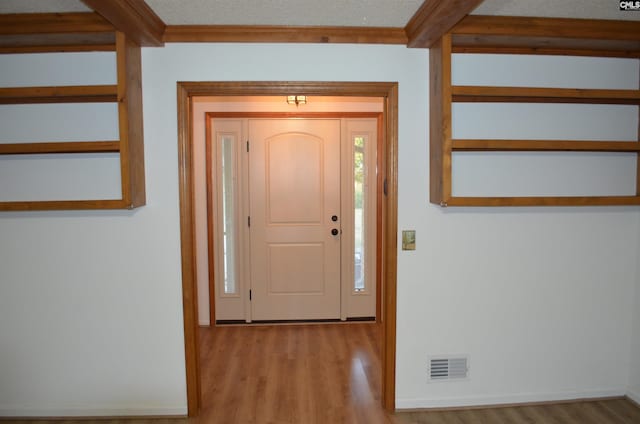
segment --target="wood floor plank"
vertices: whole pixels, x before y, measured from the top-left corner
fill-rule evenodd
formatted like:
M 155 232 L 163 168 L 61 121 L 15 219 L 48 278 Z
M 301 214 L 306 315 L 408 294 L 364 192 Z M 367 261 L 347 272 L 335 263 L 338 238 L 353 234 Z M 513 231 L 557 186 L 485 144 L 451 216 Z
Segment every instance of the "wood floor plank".
M 550 410 L 548 405 L 542 405 L 538 406 L 526 406 L 518 409 L 526 415 L 530 422 L 537 423 L 559 424 L 563 424 L 562 422 L 558 422 L 555 416 L 551 414 Z
M 486 410 L 488 416 L 492 423 L 501 424 L 518 424 L 512 417 L 505 413 L 505 408 L 490 408 Z
M 563 405 L 567 412 L 571 418 L 571 422 L 578 422 L 588 424 L 592 424 L 592 417 L 585 412 L 581 402 L 576 402 L 569 404 Z
M 614 413 L 606 408 L 599 402 L 583 402 L 582 406 L 585 410 L 591 417 L 598 422 L 616 422 L 623 423 L 623 420 Z
M 464 424 L 464 420 L 462 419 L 461 414 L 460 412 L 464 412 L 462 411 L 447 411 L 442 413 L 442 419 L 443 417 L 445 423 L 450 424 Z
M 557 422 L 564 423 L 568 423 L 575 422 L 575 417 L 572 416 L 568 408 L 567 409 L 567 404 L 552 404 L 554 405 L 549 405 L 547 410 L 549 415 L 555 418 Z
M 526 413 L 523 409 L 523 407 L 515 407 L 511 408 L 505 408 L 505 414 L 510 417 L 519 424 L 534 424 L 535 420 Z
M 473 410 L 460 411 L 459 416 L 463 423 L 470 422 L 474 422 L 480 424 L 493 424 L 494 422 L 489 419 L 484 409 L 471 409 Z
M 605 408 L 612 412 L 620 419 L 625 423 L 640 423 L 640 408 L 637 407 L 637 405 L 628 400 L 624 399 L 614 400 L 603 402 L 599 402 Z

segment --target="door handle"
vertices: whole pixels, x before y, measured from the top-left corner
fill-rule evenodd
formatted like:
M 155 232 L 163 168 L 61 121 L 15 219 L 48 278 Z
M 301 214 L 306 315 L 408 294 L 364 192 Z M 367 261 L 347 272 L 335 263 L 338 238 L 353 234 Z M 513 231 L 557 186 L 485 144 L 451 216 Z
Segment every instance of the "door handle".
M 338 235 L 339 231 L 338 229 L 334 228 L 331 230 L 331 234 L 335 236 Z

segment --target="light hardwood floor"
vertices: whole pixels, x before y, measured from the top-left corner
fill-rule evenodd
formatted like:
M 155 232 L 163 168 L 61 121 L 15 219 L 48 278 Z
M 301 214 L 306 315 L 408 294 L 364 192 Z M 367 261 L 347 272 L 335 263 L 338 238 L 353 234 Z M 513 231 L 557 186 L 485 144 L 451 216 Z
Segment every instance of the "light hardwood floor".
M 379 326 L 370 323 L 348 324 L 228 327 L 201 330 L 203 409 L 200 416 L 192 419 L 128 420 L 103 420 L 99 422 L 135 424 L 159 423 L 176 424 L 335 424 L 453 424 L 480 423 L 623 424 L 640 423 L 640 408 L 627 400 L 614 400 L 547 405 L 434 412 L 408 412 L 389 415 L 382 410 L 380 403 L 380 383 Z M 66 424 L 87 423 L 87 421 L 71 420 L 55 421 L 33 420 L 25 422 L 43 424 Z
M 207 363 L 203 373 L 203 387 L 218 387 L 203 397 L 207 406 L 202 416 L 215 418 L 222 423 L 380 423 L 390 422 L 380 406 L 380 378 L 379 327 L 374 324 L 336 324 L 332 325 L 304 325 L 232 328 L 217 328 L 213 339 L 202 334 L 203 363 Z M 226 366 L 214 366 L 224 362 Z

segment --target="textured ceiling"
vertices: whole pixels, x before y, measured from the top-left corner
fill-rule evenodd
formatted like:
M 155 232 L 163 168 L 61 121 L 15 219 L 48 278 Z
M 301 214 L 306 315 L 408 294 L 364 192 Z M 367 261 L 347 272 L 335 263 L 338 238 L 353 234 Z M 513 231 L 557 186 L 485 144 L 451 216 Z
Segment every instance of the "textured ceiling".
M 169 25 L 189 24 L 222 25 L 234 24 L 241 25 L 308 25 L 331 26 L 371 26 L 404 27 L 424 0 L 146 0 L 155 12 Z M 604 19 L 640 20 L 640 11 L 619 11 L 619 0 L 486 0 L 472 13 L 488 15 L 558 17 Z M 91 11 L 79 0 L 0 0 L 0 13 L 67 12 L 82 12 Z
M 318 25 L 341 26 L 373 26 L 404 27 L 424 0 L 243 0 L 147 0 L 147 2 L 160 17 L 168 24 L 174 25 L 185 24 L 250 25 Z
M 471 14 L 490 15 L 523 16 L 544 17 L 555 17 L 587 19 L 640 20 L 640 11 L 619 11 L 619 0 L 501 0 L 484 0 Z
M 92 11 L 79 0 L 0 0 L 0 13 L 4 14 L 9 13 L 42 13 L 65 12 L 85 12 Z

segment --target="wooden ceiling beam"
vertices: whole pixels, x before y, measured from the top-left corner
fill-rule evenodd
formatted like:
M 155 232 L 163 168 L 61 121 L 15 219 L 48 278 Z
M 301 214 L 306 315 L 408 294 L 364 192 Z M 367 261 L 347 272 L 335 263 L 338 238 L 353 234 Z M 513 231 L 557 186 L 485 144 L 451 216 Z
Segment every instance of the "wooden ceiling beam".
M 115 49 L 115 29 L 110 23 L 96 13 L 28 13 L 26 14 L 0 14 L 0 53 L 27 53 L 50 52 L 79 51 L 111 51 Z
M 126 34 L 132 40 L 141 46 L 151 46 L 155 47 L 163 45 L 163 36 L 166 25 L 158 15 L 148 6 L 144 0 L 81 0 L 85 4 L 107 20 L 118 30 Z
M 463 19 L 452 29 L 453 52 L 480 53 L 541 54 L 551 54 L 614 57 L 640 57 L 640 22 L 584 19 L 489 16 L 470 15 Z
M 634 41 L 640 41 L 640 21 L 603 20 L 585 19 L 495 16 L 470 15 L 461 20 L 452 30 L 453 35 L 484 35 L 528 37 L 546 37 L 580 39 Z
M 408 40 L 407 46 L 417 48 L 429 48 L 439 39 L 479 5 L 484 0 L 452 0 L 448 1 L 434 0 L 426 0 L 406 25 L 405 30 Z
M 36 13 L 14 14 L 0 14 L 0 35 L 12 36 L 30 34 L 56 34 L 79 33 L 98 33 L 113 32 L 114 28 L 111 24 L 96 13 L 85 13 Z
M 341 27 L 307 26 L 255 26 L 233 25 L 171 25 L 166 27 L 164 42 L 240 42 L 263 43 L 354 43 L 377 44 L 398 44 L 405 45 L 407 41 L 403 28 L 383 27 Z

